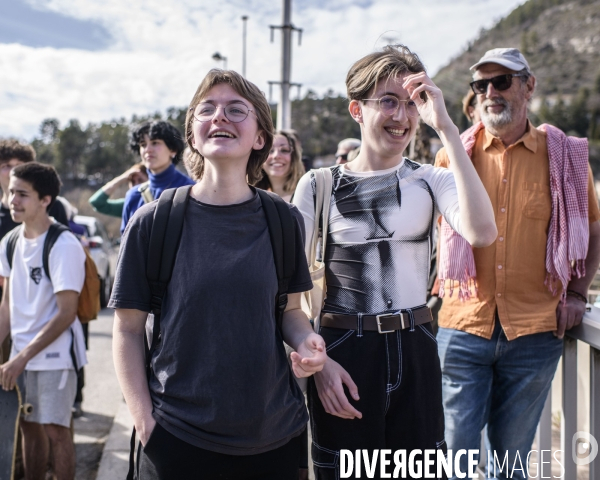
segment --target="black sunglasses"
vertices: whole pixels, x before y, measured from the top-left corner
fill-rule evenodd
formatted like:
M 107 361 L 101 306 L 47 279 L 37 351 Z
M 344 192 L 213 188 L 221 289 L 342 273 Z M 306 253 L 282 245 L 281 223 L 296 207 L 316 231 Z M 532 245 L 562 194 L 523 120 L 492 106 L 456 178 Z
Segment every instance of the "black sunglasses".
M 513 74 L 507 74 L 496 76 L 492 78 L 488 79 L 476 80 L 470 83 L 471 88 L 475 94 L 485 94 L 487 90 L 490 83 L 492 84 L 495 90 L 502 91 L 506 90 L 510 88 L 512 84 L 512 77 L 528 77 L 528 74 L 516 73 Z

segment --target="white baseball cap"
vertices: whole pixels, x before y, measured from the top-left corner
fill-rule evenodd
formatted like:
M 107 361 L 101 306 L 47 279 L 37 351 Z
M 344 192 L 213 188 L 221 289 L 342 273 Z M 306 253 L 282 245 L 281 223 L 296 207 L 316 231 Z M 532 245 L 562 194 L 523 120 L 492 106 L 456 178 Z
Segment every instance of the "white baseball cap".
M 528 63 L 525 58 L 517 48 L 496 48 L 487 51 L 477 63 L 470 67 L 470 70 L 476 70 L 481 65 L 487 63 L 493 63 L 498 64 L 515 71 L 519 71 L 526 69 L 529 74 L 532 74 Z

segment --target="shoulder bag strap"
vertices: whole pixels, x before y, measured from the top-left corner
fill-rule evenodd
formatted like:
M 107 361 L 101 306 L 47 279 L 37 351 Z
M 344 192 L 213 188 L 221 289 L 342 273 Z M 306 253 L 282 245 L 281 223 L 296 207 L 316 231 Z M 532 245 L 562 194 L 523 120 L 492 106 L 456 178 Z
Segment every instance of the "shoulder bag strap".
M 47 277 L 51 280 L 49 265 L 49 258 L 50 252 L 52 248 L 56 242 L 59 236 L 64 232 L 70 230 L 61 223 L 55 222 L 51 224 L 44 242 L 42 258 L 44 271 Z
M 175 259 L 181 236 L 189 193 L 192 186 L 188 185 L 180 188 L 165 190 L 159 199 L 154 215 L 149 244 L 146 273 L 151 291 L 151 308 L 154 318 L 152 341 L 147 353 L 150 357 L 152 351 L 159 339 L 160 331 L 160 320 L 163 298 L 172 275 Z M 147 373 L 150 374 L 149 368 L 150 358 L 147 356 Z
M 146 270 L 146 274 L 151 290 L 151 308 L 154 318 L 151 343 L 148 347 L 148 342 L 144 339 L 146 378 L 150 380 L 152 353 L 160 338 L 160 321 L 163 298 L 172 275 L 175 259 L 181 236 L 187 203 L 192 185 L 164 190 L 159 199 L 154 215 L 149 244 Z M 133 427 L 130 443 L 129 468 L 126 480 L 135 480 L 135 447 L 136 431 Z
M 324 261 L 328 232 L 328 226 L 330 210 L 332 190 L 332 173 L 330 168 L 323 168 L 321 169 L 323 181 L 323 197 L 322 212 L 321 255 L 322 262 Z
M 283 315 L 288 301 L 287 293 L 290 280 L 295 270 L 295 226 L 289 206 L 284 200 L 277 196 L 269 193 L 261 189 L 256 189 L 260 198 L 265 214 L 272 246 L 278 282 L 278 289 L 275 306 L 277 331 L 281 334 Z
M 305 253 L 307 258 L 308 264 L 311 271 L 316 261 L 316 252 L 319 239 L 320 229 L 320 219 L 323 205 L 324 195 L 324 184 L 323 175 L 321 169 L 312 170 L 315 183 L 314 215 L 313 229 L 311 241 L 306 243 Z
M 143 183 L 138 187 L 138 191 L 140 192 L 142 197 L 144 201 L 144 203 L 148 203 L 153 202 L 154 198 L 150 189 L 149 185 L 149 181 Z

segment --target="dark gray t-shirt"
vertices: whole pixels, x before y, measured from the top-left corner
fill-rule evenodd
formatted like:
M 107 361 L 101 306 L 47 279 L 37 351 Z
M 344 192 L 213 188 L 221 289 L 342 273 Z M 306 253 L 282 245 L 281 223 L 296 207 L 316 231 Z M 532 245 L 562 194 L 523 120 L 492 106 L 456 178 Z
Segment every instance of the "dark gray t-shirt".
M 195 446 L 220 453 L 239 455 L 257 454 L 277 448 L 302 432 L 308 419 L 303 396 L 290 371 L 282 341 L 276 333 L 274 312 L 277 281 L 268 228 L 260 199 L 256 193 L 252 199 L 244 203 L 225 206 L 206 205 L 190 198 L 186 213 L 180 246 L 176 259 L 172 278 L 164 298 L 161 322 L 162 339 L 155 350 L 152 360 L 153 375 L 149 383 L 155 419 L 173 435 Z M 149 238 L 156 201 L 140 208 L 129 223 L 123 237 L 114 287 L 109 307 L 150 311 L 150 289 L 145 275 Z M 296 270 L 289 286 L 289 294 L 305 291 L 312 287 L 303 247 L 304 226 L 302 216 L 294 206 L 289 205 L 296 222 Z

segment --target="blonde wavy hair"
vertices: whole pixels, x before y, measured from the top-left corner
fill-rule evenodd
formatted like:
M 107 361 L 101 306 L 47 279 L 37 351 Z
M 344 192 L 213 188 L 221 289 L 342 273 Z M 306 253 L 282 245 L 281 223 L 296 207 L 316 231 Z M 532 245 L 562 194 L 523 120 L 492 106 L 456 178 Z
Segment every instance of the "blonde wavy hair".
M 241 96 L 250 102 L 257 117 L 258 127 L 264 134 L 265 144 L 261 150 L 251 150 L 246 170 L 248 183 L 253 184 L 261 178 L 262 174 L 261 167 L 267 158 L 273 142 L 273 133 L 274 129 L 269 105 L 267 99 L 257 86 L 236 72 L 231 70 L 211 69 L 204 78 L 198 87 L 190 103 L 185 122 L 185 136 L 190 152 L 186 159 L 185 164 L 194 180 L 198 181 L 202 178 L 204 171 L 205 159 L 193 145 L 193 125 L 194 119 L 193 112 L 196 107 L 213 87 L 220 84 L 226 84 L 230 86 Z

